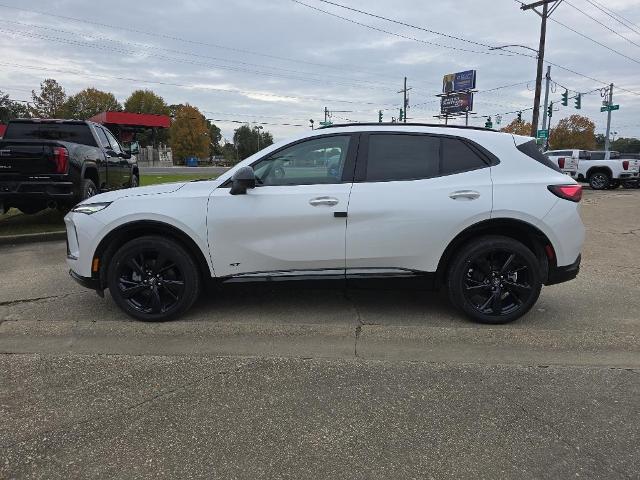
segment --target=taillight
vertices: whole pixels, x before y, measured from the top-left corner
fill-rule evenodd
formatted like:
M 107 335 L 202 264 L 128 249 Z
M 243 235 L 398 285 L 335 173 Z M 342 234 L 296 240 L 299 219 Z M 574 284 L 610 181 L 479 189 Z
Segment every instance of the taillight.
M 549 185 L 548 190 L 560 198 L 575 202 L 579 202 L 582 197 L 582 185 Z
M 624 160 L 622 163 L 623 168 L 624 170 L 628 170 L 629 166 L 629 162 L 628 160 Z
M 558 164 L 560 169 L 563 169 L 565 166 L 565 158 L 558 158 Z
M 68 158 L 69 160 L 68 150 L 64 147 L 53 147 L 53 153 L 54 161 L 56 165 L 55 173 L 62 174 L 67 173 L 68 169 Z

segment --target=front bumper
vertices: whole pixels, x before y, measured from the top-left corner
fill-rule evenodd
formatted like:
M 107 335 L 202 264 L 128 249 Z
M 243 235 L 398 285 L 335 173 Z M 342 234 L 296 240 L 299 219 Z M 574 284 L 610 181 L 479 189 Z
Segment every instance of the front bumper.
M 573 264 L 565 266 L 556 266 L 550 267 L 547 282 L 546 280 L 545 285 L 552 285 L 561 283 L 569 281 L 573 279 L 578 275 L 580 268 L 581 259 L 581 255 L 578 255 L 577 259 Z
M 72 270 L 69 270 L 69 274 L 77 283 L 86 288 L 94 290 L 99 290 L 100 286 L 100 283 L 98 279 L 84 277 L 78 274 Z

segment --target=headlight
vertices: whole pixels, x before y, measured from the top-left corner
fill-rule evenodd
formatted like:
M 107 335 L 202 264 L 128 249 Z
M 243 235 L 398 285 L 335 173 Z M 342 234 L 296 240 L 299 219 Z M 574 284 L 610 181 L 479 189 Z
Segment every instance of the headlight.
M 102 202 L 100 203 L 93 203 L 81 204 L 77 205 L 71 210 L 72 212 L 88 214 L 89 215 L 100 211 L 108 207 L 112 202 Z

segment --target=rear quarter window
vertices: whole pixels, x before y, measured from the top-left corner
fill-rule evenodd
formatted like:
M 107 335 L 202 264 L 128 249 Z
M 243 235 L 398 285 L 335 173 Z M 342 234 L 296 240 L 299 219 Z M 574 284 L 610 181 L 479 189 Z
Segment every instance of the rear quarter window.
M 562 173 L 559 167 L 553 162 L 545 155 L 541 152 L 535 140 L 530 141 L 517 146 L 518 150 L 534 160 L 540 163 L 557 172 Z
M 97 146 L 89 126 L 85 124 L 45 123 L 28 123 L 17 122 L 15 123 L 9 123 L 4 139 L 43 140 L 56 140 L 63 141 L 91 146 Z

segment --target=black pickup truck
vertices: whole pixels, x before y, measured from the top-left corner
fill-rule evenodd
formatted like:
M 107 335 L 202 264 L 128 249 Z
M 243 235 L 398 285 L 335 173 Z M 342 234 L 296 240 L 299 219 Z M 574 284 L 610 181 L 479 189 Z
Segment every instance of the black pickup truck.
M 14 207 L 29 215 L 48 207 L 68 208 L 98 192 L 139 186 L 139 171 L 131 151 L 123 149 L 110 131 L 101 125 L 89 121 L 24 119 L 9 122 L 4 136 L 0 141 L 0 214 Z

